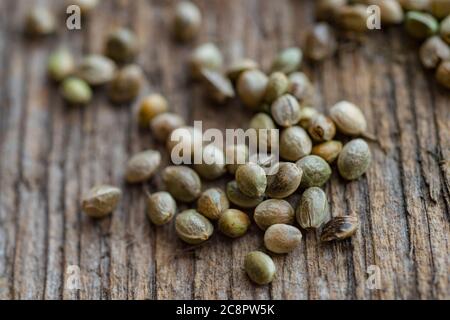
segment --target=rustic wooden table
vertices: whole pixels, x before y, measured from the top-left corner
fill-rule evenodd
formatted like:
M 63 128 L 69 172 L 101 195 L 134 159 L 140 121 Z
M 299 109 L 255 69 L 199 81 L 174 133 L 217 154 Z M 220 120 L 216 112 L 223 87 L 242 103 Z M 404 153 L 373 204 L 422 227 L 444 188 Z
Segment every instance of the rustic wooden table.
M 147 83 L 143 93 L 160 92 L 167 96 L 173 109 L 190 121 L 203 119 L 205 127 L 227 128 L 246 127 L 251 114 L 235 102 L 220 107 L 206 99 L 202 88 L 188 80 L 186 58 L 195 44 L 180 45 L 171 40 L 169 26 L 172 1 L 106 0 L 89 20 L 83 20 L 82 31 L 70 31 L 65 28 L 62 0 L 34 1 L 61 11 L 58 36 L 38 41 L 27 40 L 20 32 L 24 15 L 32 3 L 27 0 L 7 0 L 0 3 L 0 299 L 372 299 L 450 299 L 449 274 L 450 141 L 450 94 L 436 85 L 431 74 L 422 70 L 417 55 L 417 44 L 406 37 L 400 28 L 371 33 L 364 45 L 343 44 L 334 58 L 317 65 L 305 64 L 304 69 L 318 88 L 318 108 L 324 111 L 337 101 L 347 99 L 361 106 L 369 120 L 369 131 L 380 139 L 371 145 L 374 161 L 367 175 L 357 182 L 345 183 L 335 174 L 326 188 L 334 215 L 358 214 L 362 227 L 352 239 L 341 243 L 320 244 L 313 233 L 305 234 L 302 246 L 291 255 L 274 257 L 278 270 L 276 280 L 269 286 L 257 287 L 250 283 L 242 269 L 244 254 L 262 246 L 262 233 L 254 226 L 246 237 L 232 241 L 216 233 L 207 245 L 192 249 L 177 239 L 172 226 L 157 228 L 146 219 L 143 186 L 127 187 L 123 181 L 123 168 L 129 155 L 147 148 L 165 149 L 152 139 L 151 133 L 137 129 L 135 118 L 136 105 L 119 107 L 110 105 L 100 89 L 90 107 L 75 109 L 64 106 L 56 87 L 46 78 L 46 60 L 51 50 L 63 43 L 79 56 L 92 52 L 101 52 L 104 38 L 114 25 L 125 25 L 135 29 L 142 43 L 139 62 L 146 71 Z M 228 62 L 240 56 L 253 57 L 267 68 L 278 49 L 301 43 L 306 29 L 313 23 L 313 1 L 197 0 L 205 16 L 203 30 L 196 42 L 214 41 L 222 49 Z M 124 197 L 119 209 L 109 218 L 95 223 L 80 211 L 80 196 L 99 181 L 123 187 Z M 371 289 L 367 280 L 379 271 L 381 280 L 379 289 Z M 79 270 L 81 289 L 73 290 L 70 274 Z M 145 188 L 156 191 L 162 183 L 159 175 Z

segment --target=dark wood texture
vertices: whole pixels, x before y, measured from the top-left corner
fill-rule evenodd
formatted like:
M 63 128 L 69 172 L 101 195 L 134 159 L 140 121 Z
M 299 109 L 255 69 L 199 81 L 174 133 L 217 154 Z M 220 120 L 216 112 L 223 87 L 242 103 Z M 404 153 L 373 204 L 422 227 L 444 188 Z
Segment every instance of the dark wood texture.
M 171 39 L 169 25 L 172 1 L 154 0 L 105 0 L 91 19 L 83 20 L 82 31 L 67 31 L 62 1 L 3 0 L 0 6 L 0 299 L 446 299 L 450 298 L 449 275 L 450 141 L 450 94 L 436 85 L 431 74 L 421 68 L 417 55 L 417 43 L 407 38 L 400 28 L 371 33 L 362 46 L 351 42 L 342 43 L 336 56 L 321 64 L 305 64 L 303 69 L 313 80 L 318 90 L 317 108 L 324 111 L 337 101 L 345 99 L 360 105 L 369 120 L 369 131 L 380 139 L 371 145 L 374 161 L 367 175 L 355 182 L 345 183 L 335 174 L 326 188 L 334 215 L 355 214 L 361 218 L 361 228 L 350 241 L 321 245 L 314 233 L 305 234 L 303 244 L 291 255 L 274 257 L 278 270 L 276 280 L 269 286 L 257 287 L 250 283 L 242 269 L 244 256 L 248 251 L 262 247 L 262 233 L 254 226 L 245 238 L 232 241 L 218 234 L 204 246 L 190 248 L 176 238 L 172 225 L 156 229 L 146 219 L 144 187 L 152 192 L 162 186 L 159 176 L 146 186 L 129 187 L 123 181 L 123 169 L 128 156 L 147 147 L 162 150 L 167 164 L 165 148 L 153 140 L 150 132 L 139 130 L 135 122 L 136 105 L 115 107 L 108 103 L 102 90 L 98 90 L 94 102 L 84 109 L 69 108 L 62 102 L 56 86 L 47 79 L 45 65 L 49 52 L 61 44 L 68 46 L 80 57 L 89 52 L 101 52 L 105 35 L 114 25 L 125 25 L 135 29 L 142 43 L 142 50 L 138 60 L 145 70 L 147 81 L 143 93 L 160 92 L 170 99 L 171 108 L 189 121 L 203 120 L 205 127 L 230 128 L 245 127 L 251 115 L 237 101 L 218 107 L 205 98 L 202 87 L 189 81 L 186 65 L 187 56 L 196 43 L 212 40 L 222 49 L 228 62 L 240 56 L 254 57 L 266 70 L 279 48 L 301 44 L 306 30 L 313 22 L 314 1 L 286 0 L 197 0 L 204 14 L 203 31 L 193 44 L 179 45 Z M 125 197 L 112 217 L 98 222 L 90 220 L 80 211 L 80 198 L 95 183 L 110 183 L 123 187 Z M 37 41 L 26 39 L 21 32 L 24 15 L 32 3 L 48 5 L 59 12 L 60 29 L 57 36 Z M 81 290 L 69 290 L 66 269 L 72 265 L 80 266 Z M 371 290 L 365 285 L 371 264 L 381 269 L 381 290 Z

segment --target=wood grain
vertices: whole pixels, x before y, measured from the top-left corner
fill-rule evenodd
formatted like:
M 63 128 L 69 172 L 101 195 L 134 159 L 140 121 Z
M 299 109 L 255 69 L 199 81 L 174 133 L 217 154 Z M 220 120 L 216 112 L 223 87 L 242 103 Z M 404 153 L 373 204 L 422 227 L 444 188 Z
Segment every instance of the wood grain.
M 105 36 L 113 26 L 128 26 L 136 31 L 143 48 L 137 62 L 145 69 L 146 81 L 142 95 L 159 91 L 170 100 L 171 108 L 190 122 L 203 119 L 204 128 L 245 128 L 251 115 L 237 100 L 219 107 L 208 99 L 201 85 L 189 80 L 186 63 L 189 53 L 196 44 L 212 40 L 221 48 L 228 63 L 242 56 L 254 58 L 267 70 L 273 57 L 282 48 L 301 44 L 307 29 L 313 22 L 314 1 L 280 0 L 196 0 L 204 15 L 203 30 L 194 43 L 182 45 L 173 41 L 170 30 L 171 1 L 145 0 L 105 0 L 94 15 L 84 20 L 81 31 L 67 31 L 62 1 L 50 0 L 35 1 L 59 12 L 60 29 L 54 37 L 38 40 L 27 39 L 21 32 L 24 17 L 31 4 L 28 0 L 0 1 L 0 299 L 449 299 L 450 115 L 450 94 L 434 82 L 432 74 L 423 70 L 417 57 L 418 44 L 406 37 L 400 27 L 372 33 L 361 44 L 343 39 L 336 56 L 320 64 L 305 63 L 303 68 L 317 87 L 317 109 L 325 111 L 338 101 L 345 99 L 360 105 L 369 120 L 369 131 L 380 140 L 371 144 L 374 161 L 367 175 L 355 182 L 346 183 L 335 173 L 326 187 L 333 215 L 353 214 L 361 218 L 361 228 L 350 241 L 322 245 L 314 233 L 305 233 L 302 245 L 291 255 L 273 257 L 278 269 L 276 280 L 269 286 L 257 287 L 250 283 L 242 269 L 245 253 L 262 247 L 262 234 L 254 224 L 246 237 L 232 241 L 217 233 L 207 244 L 192 248 L 177 239 L 172 225 L 157 228 L 149 223 L 145 215 L 145 190 L 153 192 L 162 188 L 160 175 L 144 186 L 127 186 L 123 180 L 123 167 L 134 152 L 149 148 L 161 150 L 166 165 L 169 160 L 163 146 L 154 141 L 150 132 L 138 128 L 135 120 L 137 104 L 113 106 L 108 103 L 103 89 L 97 89 L 94 101 L 87 108 L 69 108 L 61 99 L 56 85 L 47 79 L 44 66 L 49 53 L 62 44 L 69 47 L 79 58 L 88 53 L 101 52 Z M 111 218 L 95 222 L 81 214 L 80 203 L 83 194 L 98 182 L 115 184 L 124 190 L 123 200 Z M 381 269 L 381 288 L 373 291 L 367 287 L 368 268 L 374 265 Z M 74 291 L 70 286 L 71 275 L 66 272 L 70 266 L 78 266 L 81 273 L 80 289 Z M 204 186 L 224 186 L 229 177 Z M 300 197 L 296 195 L 289 200 L 295 205 Z

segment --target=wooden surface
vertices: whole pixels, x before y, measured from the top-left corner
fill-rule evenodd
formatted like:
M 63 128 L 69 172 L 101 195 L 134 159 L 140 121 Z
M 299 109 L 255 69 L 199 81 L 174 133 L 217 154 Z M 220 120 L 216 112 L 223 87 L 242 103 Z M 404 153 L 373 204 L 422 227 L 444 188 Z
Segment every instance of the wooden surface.
M 135 119 L 136 106 L 113 107 L 106 101 L 103 90 L 98 90 L 94 102 L 85 109 L 72 109 L 63 104 L 55 86 L 46 77 L 45 62 L 50 51 L 62 43 L 70 47 L 79 57 L 89 52 L 101 52 L 104 37 L 113 25 L 125 25 L 135 29 L 142 43 L 142 50 L 138 60 L 148 76 L 144 93 L 160 92 L 167 96 L 173 109 L 189 121 L 204 120 L 204 127 L 231 128 L 246 127 L 251 114 L 236 101 L 224 106 L 217 106 L 207 100 L 201 87 L 189 81 L 186 65 L 187 56 L 195 44 L 180 45 L 171 40 L 169 30 L 170 1 L 106 0 L 90 21 L 83 21 L 82 31 L 67 31 L 64 26 L 64 15 L 60 15 L 60 29 L 57 36 L 39 41 L 26 40 L 20 32 L 24 14 L 31 4 L 28 0 L 6 0 L 0 2 L 0 299 L 371 299 L 450 299 L 449 274 L 450 139 L 450 94 L 436 85 L 431 74 L 422 70 L 417 57 L 417 44 L 405 36 L 401 28 L 372 33 L 363 46 L 349 42 L 341 45 L 337 56 L 319 65 L 305 64 L 303 69 L 313 79 L 318 91 L 317 109 L 325 110 L 340 99 L 347 99 L 361 106 L 369 120 L 369 131 L 380 139 L 371 145 L 374 161 L 366 177 L 347 184 L 335 174 L 326 189 L 334 215 L 355 214 L 361 218 L 361 228 L 351 240 L 340 243 L 320 244 L 315 233 L 304 234 L 303 244 L 291 255 L 274 257 L 278 270 L 276 280 L 269 286 L 257 287 L 250 283 L 242 270 L 243 258 L 247 252 L 262 247 L 262 234 L 254 224 L 248 236 L 232 241 L 217 233 L 206 245 L 192 249 L 176 238 L 173 226 L 155 228 L 145 217 L 145 198 L 142 186 L 130 187 L 123 183 L 123 169 L 128 157 L 138 151 L 149 148 L 165 149 L 152 140 L 151 133 L 138 130 Z M 306 28 L 312 24 L 313 1 L 198 0 L 205 17 L 202 33 L 195 42 L 213 41 L 222 49 L 228 62 L 240 56 L 253 57 L 267 68 L 276 52 L 283 47 L 301 44 Z M 111 218 L 96 223 L 83 215 L 80 209 L 81 196 L 97 183 L 110 183 L 123 187 L 125 197 Z M 381 269 L 381 290 L 371 290 L 367 287 L 368 269 L 373 264 Z M 66 269 L 72 265 L 79 266 L 81 273 L 81 290 L 70 290 Z M 153 192 L 161 186 L 160 176 L 144 187 Z M 54 10 L 62 10 L 62 1 L 31 1 L 51 5 Z

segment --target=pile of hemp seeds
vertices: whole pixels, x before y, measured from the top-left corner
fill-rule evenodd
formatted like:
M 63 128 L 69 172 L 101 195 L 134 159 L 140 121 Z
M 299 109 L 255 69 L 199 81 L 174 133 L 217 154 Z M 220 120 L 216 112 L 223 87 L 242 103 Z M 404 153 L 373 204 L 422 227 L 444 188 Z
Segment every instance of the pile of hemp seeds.
M 295 46 L 281 51 L 275 58 L 268 73 L 263 72 L 255 60 L 243 58 L 224 68 L 222 52 L 212 43 L 201 44 L 192 52 L 189 61 L 192 78 L 203 83 L 212 99 L 222 104 L 237 96 L 244 106 L 255 111 L 248 128 L 267 130 L 258 132 L 258 141 L 271 150 L 274 139 L 271 133 L 279 129 L 278 146 L 282 162 L 276 163 L 275 174 L 266 174 L 267 159 L 250 154 L 247 144 L 227 145 L 225 151 L 211 144 L 203 147 L 203 156 L 216 160 L 211 164 L 168 166 L 161 171 L 166 191 L 146 194 L 148 219 L 157 226 L 169 224 L 175 219 L 175 230 L 180 239 L 190 245 L 199 245 L 210 239 L 215 229 L 231 238 L 244 237 L 253 220 L 264 233 L 264 252 L 260 250 L 247 253 L 244 264 L 245 271 L 254 283 L 264 285 L 272 282 L 277 270 L 270 254 L 287 254 L 296 249 L 302 241 L 302 233 L 295 223 L 306 232 L 317 232 L 323 242 L 348 239 L 360 227 L 357 215 L 331 215 L 326 194 L 321 188 L 326 184 L 335 168 L 343 179 L 350 181 L 358 179 L 365 174 L 371 164 L 371 152 L 367 140 L 376 140 L 367 131 L 367 123 L 361 108 L 348 101 L 337 102 L 325 115 L 314 108 L 315 89 L 308 77 L 299 71 L 304 58 L 316 62 L 332 57 L 337 50 L 339 41 L 335 30 L 357 36 L 368 31 L 367 22 L 370 12 L 367 6 L 376 5 L 380 8 L 382 26 L 403 24 L 410 35 L 424 42 L 420 50 L 420 59 L 425 68 L 434 69 L 437 82 L 450 90 L 450 0 L 353 0 L 322 0 L 316 2 L 316 15 L 319 22 L 308 31 L 303 50 Z M 140 66 L 133 62 L 139 52 L 138 40 L 133 31 L 126 28 L 118 28 L 110 33 L 105 42 L 104 54 L 91 54 L 78 61 L 63 47 L 49 56 L 48 75 L 59 84 L 61 94 L 68 104 L 76 106 L 87 105 L 92 99 L 96 87 L 106 86 L 109 99 L 114 104 L 130 104 L 139 96 L 145 76 Z M 171 138 L 183 136 L 183 152 L 189 152 L 188 157 L 194 153 L 194 146 L 202 142 L 202 133 L 187 125 L 182 117 L 170 111 L 169 103 L 165 97 L 156 93 L 148 96 L 140 102 L 137 122 L 139 126 L 150 129 L 155 140 L 165 143 L 170 154 L 178 143 Z M 117 207 L 123 193 L 119 188 L 105 184 L 96 186 L 83 198 L 82 209 L 88 216 L 98 219 L 108 217 Z M 192 41 L 199 32 L 202 24 L 202 13 L 194 3 L 182 0 L 173 6 L 173 33 L 180 42 Z M 124 173 L 128 184 L 141 184 L 150 180 L 161 167 L 161 154 L 154 150 L 145 150 L 130 158 Z M 57 31 L 54 14 L 45 8 L 35 7 L 28 14 L 25 26 L 27 34 L 36 37 L 49 35 Z M 83 15 L 91 15 L 101 0 L 70 0 L 67 5 L 78 4 Z M 202 190 L 202 180 L 213 181 L 226 175 L 233 177 L 224 190 L 217 188 Z M 286 198 L 297 192 L 302 193 L 298 208 L 293 208 Z M 193 209 L 177 213 L 177 203 L 196 204 Z M 225 155 L 235 160 L 234 164 L 227 164 Z M 340 136 L 348 136 L 345 143 L 336 139 Z

